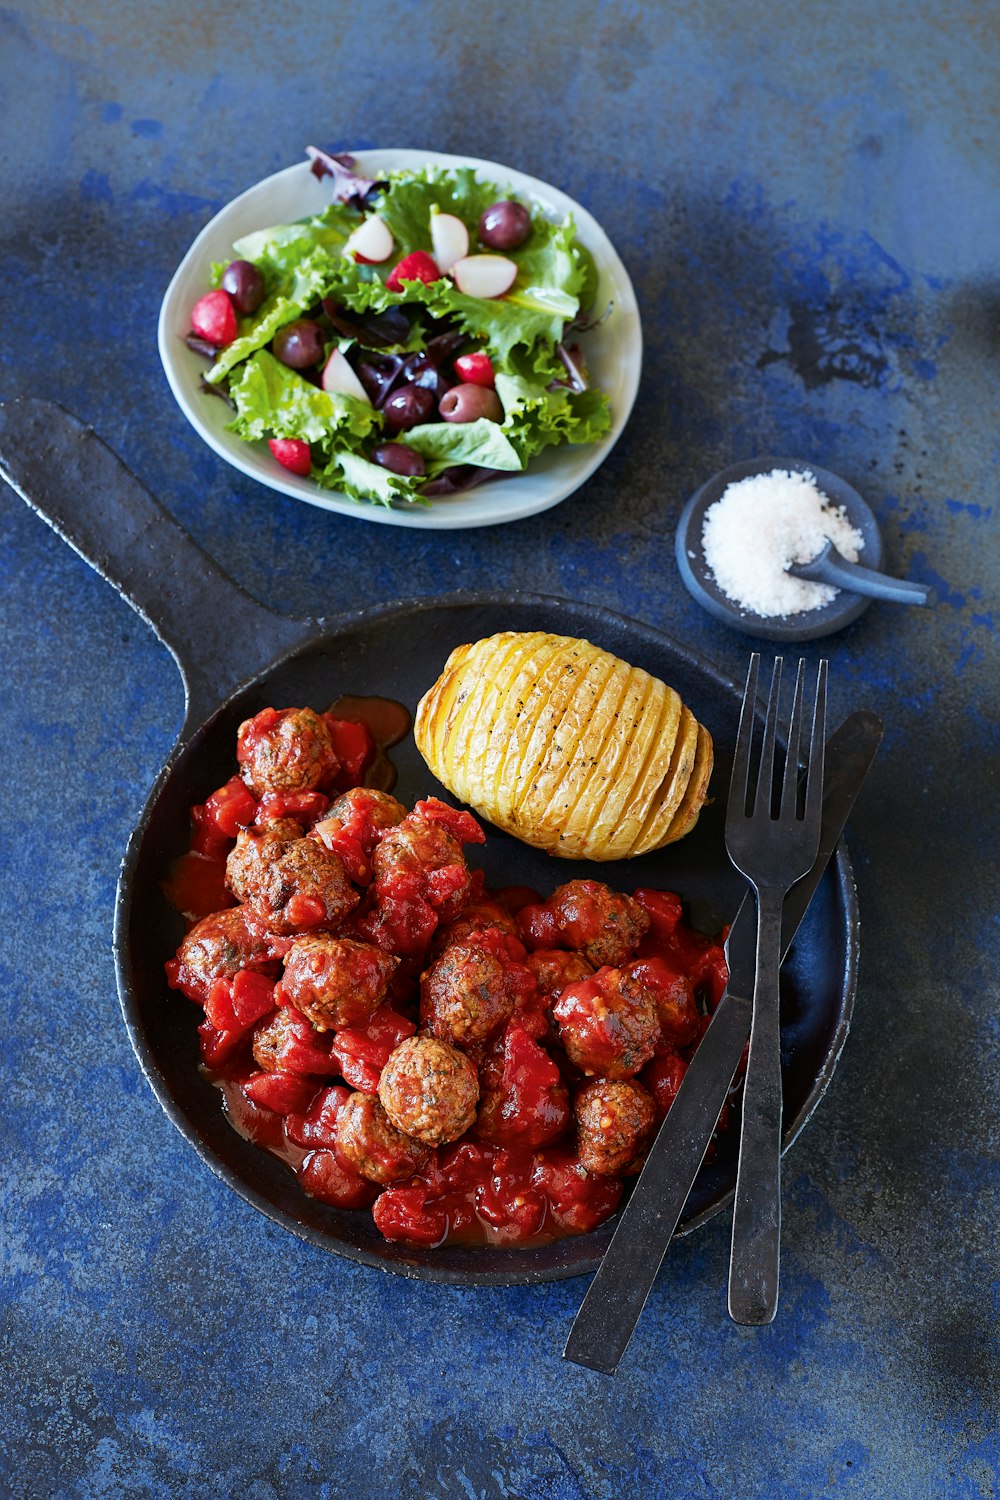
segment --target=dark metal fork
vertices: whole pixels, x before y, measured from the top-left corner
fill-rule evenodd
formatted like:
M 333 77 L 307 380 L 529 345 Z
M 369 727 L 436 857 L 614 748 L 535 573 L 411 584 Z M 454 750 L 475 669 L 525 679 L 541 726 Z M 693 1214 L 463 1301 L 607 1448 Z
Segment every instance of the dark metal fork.
M 751 782 L 751 756 L 760 656 L 754 652 L 750 662 L 731 781 L 726 824 L 726 845 L 729 857 L 754 888 L 757 904 L 757 958 L 750 1041 L 744 1092 L 729 1282 L 729 1313 L 737 1323 L 759 1325 L 773 1320 L 778 1300 L 780 1230 L 780 1171 L 782 1096 L 779 1014 L 779 978 L 782 912 L 786 891 L 810 870 L 818 853 L 822 817 L 827 661 L 819 663 L 804 792 L 804 808 L 800 812 L 798 778 L 802 734 L 804 661 L 799 660 L 780 797 L 775 813 L 774 774 L 782 659 L 775 660 L 755 787 Z

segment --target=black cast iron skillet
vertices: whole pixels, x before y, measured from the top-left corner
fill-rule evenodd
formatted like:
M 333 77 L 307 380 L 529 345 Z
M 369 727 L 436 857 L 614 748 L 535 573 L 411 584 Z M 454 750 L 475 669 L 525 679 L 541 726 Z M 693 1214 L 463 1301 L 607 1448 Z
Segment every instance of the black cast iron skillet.
M 742 689 L 704 660 L 649 626 L 582 602 L 525 594 L 463 594 L 393 603 L 325 620 L 289 621 L 250 598 L 203 553 L 91 430 L 53 403 L 25 399 L 0 406 L 0 473 L 144 617 L 175 656 L 184 681 L 187 707 L 178 741 L 150 794 L 121 862 L 113 946 L 122 1012 L 135 1053 L 164 1110 L 213 1171 L 253 1205 L 309 1242 L 369 1265 L 432 1281 L 472 1284 L 534 1283 L 594 1271 L 611 1237 L 614 1221 L 589 1234 L 530 1249 L 505 1248 L 413 1250 L 383 1241 L 368 1213 L 338 1210 L 305 1196 L 287 1167 L 234 1132 L 222 1112 L 219 1094 L 199 1071 L 196 1007 L 166 987 L 163 966 L 184 934 L 181 920 L 162 896 L 161 881 L 189 839 L 188 808 L 234 774 L 236 727 L 265 706 L 327 706 L 344 692 L 398 699 L 412 711 L 454 646 L 503 630 L 540 629 L 587 638 L 669 682 L 716 737 L 717 758 L 713 784 L 716 796 L 689 837 L 665 850 L 607 867 L 553 859 L 491 829 L 483 859 L 490 884 L 527 884 L 546 893 L 567 879 L 589 875 L 629 891 L 641 885 L 678 890 L 688 899 L 695 924 L 712 932 L 731 919 L 745 890 L 724 854 L 722 789 L 728 785 L 730 747 L 738 720 Z M 784 1136 L 786 1148 L 802 1128 L 829 1080 L 850 1016 L 856 976 L 857 917 L 854 881 L 843 846 L 826 871 L 783 973 Z M 734 1190 L 737 1142 L 725 1138 L 715 1162 L 701 1169 L 679 1231 L 699 1226 L 726 1203 Z M 403 802 L 442 792 L 408 739 L 393 750 Z

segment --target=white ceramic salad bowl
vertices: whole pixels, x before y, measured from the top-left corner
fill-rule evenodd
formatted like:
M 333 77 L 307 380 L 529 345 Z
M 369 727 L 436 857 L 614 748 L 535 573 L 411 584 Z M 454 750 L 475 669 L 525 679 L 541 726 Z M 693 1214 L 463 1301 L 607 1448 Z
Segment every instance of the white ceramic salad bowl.
M 401 169 L 473 167 L 479 176 L 529 201 L 547 217 L 560 222 L 572 215 L 577 236 L 593 257 L 599 277 L 594 313 L 612 303 L 611 315 L 583 337 L 591 382 L 609 396 L 612 426 L 606 436 L 594 443 L 548 448 L 532 460 L 526 472 L 481 483 L 471 490 L 434 498 L 429 505 L 387 507 L 355 500 L 278 467 L 265 443 L 247 443 L 225 429 L 232 414 L 227 404 L 201 389 L 205 360 L 185 345 L 194 304 L 209 287 L 211 263 L 232 259 L 232 243 L 250 232 L 318 213 L 330 202 L 330 182 L 315 178 L 306 159 L 261 181 L 230 202 L 202 230 L 182 260 L 167 289 L 158 320 L 158 348 L 167 378 L 178 404 L 197 432 L 221 458 L 248 476 L 281 493 L 339 514 L 384 524 L 437 530 L 478 527 L 517 520 L 550 508 L 577 490 L 605 459 L 624 428 L 636 396 L 641 371 L 642 339 L 638 309 L 631 281 L 609 238 L 589 213 L 561 191 L 537 179 L 494 162 L 410 149 L 353 152 L 359 171 L 374 178 Z

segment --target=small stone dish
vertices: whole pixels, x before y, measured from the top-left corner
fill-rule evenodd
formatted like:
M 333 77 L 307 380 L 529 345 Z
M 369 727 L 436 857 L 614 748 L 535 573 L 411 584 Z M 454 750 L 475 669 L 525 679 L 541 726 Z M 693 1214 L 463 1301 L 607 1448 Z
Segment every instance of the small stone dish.
M 721 591 L 705 559 L 702 538 L 704 515 L 730 485 L 747 478 L 778 470 L 811 474 L 821 492 L 832 505 L 843 508 L 852 526 L 861 533 L 865 542 L 859 560 L 867 569 L 878 570 L 882 560 L 882 538 L 874 513 L 854 488 L 837 476 L 813 463 L 781 457 L 760 457 L 733 464 L 710 478 L 690 498 L 680 516 L 675 539 L 676 561 L 688 592 L 714 617 L 747 635 L 782 642 L 796 642 L 819 638 L 837 632 L 856 620 L 872 602 L 872 597 L 842 590 L 825 606 L 787 616 L 762 616 L 740 606 Z

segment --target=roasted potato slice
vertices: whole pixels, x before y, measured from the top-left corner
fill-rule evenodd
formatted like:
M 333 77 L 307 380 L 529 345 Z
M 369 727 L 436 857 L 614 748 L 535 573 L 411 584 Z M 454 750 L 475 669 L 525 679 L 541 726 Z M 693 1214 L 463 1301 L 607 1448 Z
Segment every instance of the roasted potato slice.
M 712 738 L 669 686 L 585 640 L 539 632 L 505 632 L 453 650 L 441 675 L 418 705 L 414 730 L 418 748 L 433 773 L 455 795 L 492 823 L 530 844 L 562 857 L 607 861 L 647 852 L 680 838 L 694 826 L 705 798 L 712 767 Z

